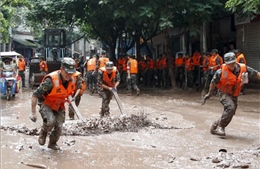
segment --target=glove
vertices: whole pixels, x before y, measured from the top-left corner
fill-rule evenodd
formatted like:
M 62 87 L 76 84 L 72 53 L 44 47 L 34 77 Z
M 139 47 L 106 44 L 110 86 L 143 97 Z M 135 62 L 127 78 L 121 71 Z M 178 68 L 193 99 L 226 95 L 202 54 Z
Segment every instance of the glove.
M 31 113 L 29 117 L 34 123 L 35 121 L 36 123 L 37 119 L 36 113 Z
M 112 89 L 113 92 L 117 92 L 117 88 L 115 87 L 113 88 Z
M 206 102 L 211 96 L 211 94 L 209 93 L 204 96 L 201 106 L 202 104 L 203 106 Z

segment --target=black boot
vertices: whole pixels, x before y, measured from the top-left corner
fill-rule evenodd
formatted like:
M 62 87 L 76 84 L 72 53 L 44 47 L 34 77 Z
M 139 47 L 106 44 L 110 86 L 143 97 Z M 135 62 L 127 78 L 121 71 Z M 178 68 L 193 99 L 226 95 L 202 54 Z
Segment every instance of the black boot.
M 60 150 L 60 148 L 57 144 L 53 142 L 49 142 L 48 147 L 49 148 L 53 149 L 54 150 Z
M 216 122 L 213 122 L 212 127 L 211 125 L 210 132 L 211 134 L 215 134 L 216 129 L 218 126 L 218 122 L 214 121 Z
M 51 134 L 50 133 L 48 148 L 50 148 L 54 150 L 60 150 L 60 148 L 57 144 L 58 141 L 60 137 L 61 133 L 61 128 L 59 127 L 55 127 Z
M 44 145 L 46 141 L 47 131 L 45 129 L 41 128 L 38 139 L 38 143 L 41 145 Z
M 225 129 L 222 127 L 217 127 L 217 129 L 216 129 L 214 134 L 221 136 L 225 136 L 226 134 L 225 133 Z

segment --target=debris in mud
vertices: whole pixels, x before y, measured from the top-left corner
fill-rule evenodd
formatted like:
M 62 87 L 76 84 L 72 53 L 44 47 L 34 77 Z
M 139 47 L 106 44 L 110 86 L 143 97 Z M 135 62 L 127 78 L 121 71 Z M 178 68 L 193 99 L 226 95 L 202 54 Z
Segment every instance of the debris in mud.
M 22 165 L 23 163 L 23 165 L 35 168 L 48 169 L 50 168 L 45 165 L 41 164 L 29 163 L 21 162 Z
M 258 155 L 260 152 L 260 147 L 256 148 L 252 147 L 254 148 L 249 148 L 249 150 L 242 151 L 237 153 L 228 153 L 225 149 L 221 149 L 217 155 L 212 159 L 212 163 L 217 163 L 216 167 L 223 168 L 230 168 L 228 167 L 235 168 L 249 168 L 251 163 L 252 162 L 248 159 L 252 159 L 253 156 L 258 156 Z M 223 151 L 224 150 L 226 151 Z
M 65 145 L 66 144 L 69 146 L 71 146 L 75 144 L 76 140 L 69 140 L 65 141 Z
M 177 157 L 170 156 L 168 162 L 169 163 L 173 163 L 176 158 Z
M 139 129 L 146 127 L 151 127 L 159 129 L 181 129 L 172 125 L 158 124 L 158 122 L 153 122 L 147 119 L 147 115 L 144 113 L 140 113 L 136 115 L 134 114 L 127 115 L 125 114 L 118 117 L 114 117 L 94 118 L 85 119 L 85 122 L 79 121 L 78 120 L 66 121 L 64 124 L 62 135 L 73 136 L 86 136 L 94 134 L 110 133 L 115 131 L 128 132 L 138 132 Z M 40 129 L 30 129 L 25 126 L 8 127 L 1 126 L 0 129 L 3 130 L 15 131 L 19 133 L 23 133 L 27 135 L 39 135 L 39 133 Z M 166 120 L 165 117 L 164 120 Z
M 191 157 L 190 160 L 193 161 L 200 161 L 200 158 L 198 157 Z

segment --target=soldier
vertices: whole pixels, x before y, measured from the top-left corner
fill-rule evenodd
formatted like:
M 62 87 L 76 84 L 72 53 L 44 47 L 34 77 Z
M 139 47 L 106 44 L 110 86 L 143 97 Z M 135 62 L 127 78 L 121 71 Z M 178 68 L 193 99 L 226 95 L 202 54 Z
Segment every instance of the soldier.
M 21 76 L 22 80 L 22 87 L 26 87 L 25 84 L 25 72 L 24 74 L 26 67 L 26 63 L 23 57 L 20 55 L 18 61 L 18 74 Z
M 211 81 L 212 78 L 216 71 L 220 68 L 223 63 L 222 59 L 218 54 L 218 50 L 216 49 L 212 49 L 211 52 L 211 56 L 209 62 L 209 80 Z
M 260 79 L 260 72 L 257 71 L 252 68 L 240 63 L 236 63 L 236 58 L 234 53 L 233 52 L 229 52 L 224 55 L 224 60 L 225 64 L 222 65 L 222 68 L 216 71 L 211 82 L 209 92 L 204 97 L 204 104 L 206 100 L 210 98 L 216 86 L 217 88 L 218 86 L 220 101 L 224 107 L 224 110 L 221 117 L 217 121 L 213 122 L 213 123 L 210 130 L 211 134 L 215 134 L 221 136 L 226 136 L 225 129 L 231 121 L 233 117 L 235 114 L 237 106 L 237 100 L 240 93 L 241 88 L 243 84 L 248 82 L 247 72 L 250 77 L 255 77 L 259 79 Z
M 131 93 L 132 87 L 135 91 L 136 89 L 136 95 L 138 96 L 140 94 L 140 90 L 137 85 L 138 66 L 138 62 L 137 61 L 134 57 L 133 55 L 128 54 L 127 71 L 127 84 L 129 95 L 131 95 Z
M 241 63 L 246 64 L 246 60 L 244 54 L 238 49 L 236 49 L 235 52 L 236 57 L 236 61 L 237 63 Z
M 61 66 L 60 70 L 55 71 L 49 74 L 44 77 L 42 82 L 38 88 L 33 92 L 32 101 L 31 105 L 32 111 L 29 117 L 35 123 L 37 119 L 36 113 L 36 109 L 37 101 L 40 108 L 39 112 L 41 115 L 43 122 L 39 135 L 38 141 L 40 145 L 44 145 L 46 141 L 46 137 L 49 131 L 50 133 L 48 148 L 55 150 L 59 150 L 61 148 L 57 144 L 61 134 L 62 130 L 62 126 L 65 120 L 65 108 L 64 104 L 68 96 L 73 94 L 76 88 L 76 83 L 72 78 L 75 72 L 76 72 L 74 59 L 66 57 L 61 60 Z
M 169 73 L 168 62 L 168 57 L 166 53 L 163 53 L 162 55 L 162 59 L 161 63 L 162 67 L 162 87 L 165 88 L 169 87 L 170 85 Z
M 39 66 L 40 72 L 45 75 L 48 73 L 48 66 L 46 61 L 45 61 L 43 57 L 40 57 L 40 61 Z
M 96 68 L 97 62 L 97 57 L 98 56 L 94 55 L 87 61 L 86 68 L 87 83 L 88 89 L 89 89 L 91 94 L 92 94 L 96 91 L 97 85 L 97 72 Z
M 106 62 L 110 61 L 109 60 L 109 59 L 106 55 L 106 51 L 102 51 L 101 56 L 98 60 L 98 62 L 97 60 L 96 70 L 100 69 L 100 68 L 105 66 Z
M 187 86 L 188 88 L 192 88 L 194 84 L 193 83 L 193 79 L 194 63 L 192 58 L 187 52 L 184 59 L 185 69 L 185 76 L 188 76 L 186 77 L 185 77 L 187 81 L 186 80 Z
M 154 59 L 148 56 L 147 57 L 147 67 L 148 65 L 147 74 L 147 84 L 149 87 L 153 87 L 154 85 L 154 74 L 155 64 Z
M 202 64 L 202 78 L 203 76 L 202 80 L 203 78 L 202 83 L 204 87 L 205 83 L 207 80 L 209 72 L 208 71 L 210 70 L 208 70 L 210 55 L 208 52 L 204 52 L 202 56 L 202 61 L 201 66 Z
M 199 85 L 200 79 L 200 75 L 201 69 L 200 71 L 201 56 L 200 51 L 199 53 L 197 49 L 193 54 L 192 58 L 193 62 L 194 69 L 193 72 L 193 84 L 196 84 L 194 85 L 199 86 L 200 84 Z
M 244 54 L 238 49 L 237 48 L 234 52 L 236 56 L 236 61 L 237 63 L 241 63 L 246 64 L 246 60 Z M 243 86 L 240 93 L 242 96 L 245 92 L 245 89 L 244 88 L 245 86 Z
M 100 69 L 98 72 L 98 81 L 99 89 L 98 87 L 99 92 L 98 92 L 102 99 L 102 104 L 100 114 L 101 117 L 108 116 L 110 115 L 109 109 L 110 111 L 109 104 L 113 94 L 112 91 L 113 90 L 117 91 L 117 86 L 119 85 L 120 81 L 120 75 L 117 69 L 111 61 L 107 61 L 105 67 L 100 68 Z
M 175 71 L 176 83 L 178 87 L 182 88 L 183 84 L 185 74 L 184 76 L 184 74 L 185 70 L 184 72 L 184 58 L 182 53 L 178 53 L 178 55 L 176 59 L 175 60 Z

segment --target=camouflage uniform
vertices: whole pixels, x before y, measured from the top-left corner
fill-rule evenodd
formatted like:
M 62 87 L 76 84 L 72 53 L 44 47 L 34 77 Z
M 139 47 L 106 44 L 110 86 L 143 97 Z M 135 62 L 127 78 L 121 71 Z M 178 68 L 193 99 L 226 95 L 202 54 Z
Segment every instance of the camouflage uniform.
M 211 129 L 211 133 L 214 132 L 214 131 L 218 126 L 224 129 L 231 121 L 236 112 L 237 104 L 238 97 L 233 96 L 226 93 L 220 92 L 219 93 L 219 99 L 221 103 L 224 107 L 224 110 L 221 117 L 217 121 L 213 122 Z M 219 82 L 222 74 L 222 69 L 218 69 L 212 79 L 211 83 L 216 84 L 216 86 Z M 250 77 L 256 77 L 258 72 L 258 71 L 253 69 L 253 68 L 246 66 L 246 69 Z M 233 72 L 236 76 L 238 76 L 240 71 L 240 68 L 239 64 L 236 64 L 236 66 Z
M 59 111 L 57 112 L 53 110 L 49 107 L 41 103 L 44 101 L 43 95 L 46 95 L 52 90 L 53 86 L 52 79 L 48 77 L 44 81 L 33 93 L 33 97 L 34 96 L 38 98 L 38 105 L 40 106 L 40 110 L 39 111 L 41 115 L 43 121 L 43 125 L 42 125 L 40 134 L 39 138 L 42 135 L 46 136 L 48 132 L 51 132 L 50 137 L 49 144 L 56 144 L 57 140 L 58 141 L 62 131 L 62 126 L 65 121 L 65 111 L 61 109 L 57 110 Z M 66 81 L 62 83 L 65 88 L 68 86 L 69 82 L 67 81 Z M 60 79 L 62 79 L 61 75 L 59 73 Z
M 98 72 L 98 92 L 100 96 L 102 99 L 102 104 L 100 113 L 101 117 L 105 116 L 109 116 L 110 114 L 110 109 L 109 107 L 110 101 L 112 98 L 113 94 L 110 90 L 106 89 L 100 86 L 103 84 L 103 72 L 104 71 L 100 70 Z M 120 74 L 118 70 L 116 70 L 116 77 L 113 79 L 111 80 L 114 80 L 114 84 L 115 83 L 120 81 Z M 113 86 L 108 86 L 111 87 Z
M 136 94 L 138 95 L 140 94 L 140 90 L 137 85 L 137 74 L 132 74 L 134 73 L 130 74 L 130 79 L 127 79 L 127 86 L 129 94 L 130 95 L 133 87 L 134 90 L 136 90 Z M 131 68 L 129 67 L 131 67 L 131 63 L 129 60 L 127 63 L 127 67 Z

